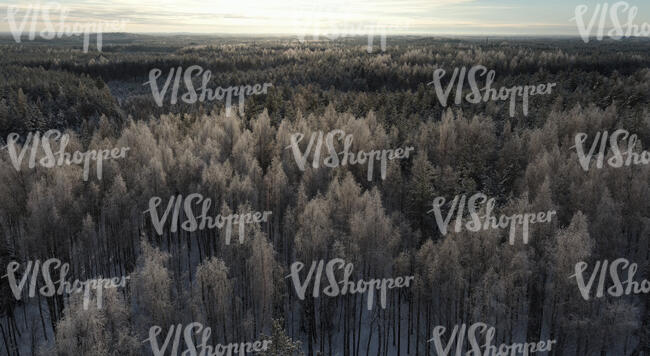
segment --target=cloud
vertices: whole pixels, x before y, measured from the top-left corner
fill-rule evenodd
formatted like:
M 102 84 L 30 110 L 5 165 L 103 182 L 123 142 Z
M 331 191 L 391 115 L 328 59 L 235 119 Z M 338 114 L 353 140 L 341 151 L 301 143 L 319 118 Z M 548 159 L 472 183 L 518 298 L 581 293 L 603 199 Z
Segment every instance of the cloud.
M 455 31 L 463 34 L 469 29 L 510 29 L 519 27 L 527 31 L 531 29 L 542 31 L 558 27 L 562 24 L 545 23 L 535 18 L 539 13 L 530 10 L 536 6 L 550 9 L 552 5 L 524 5 L 506 0 L 392 0 L 240 0 L 235 1 L 173 0 L 113 0 L 109 2 L 94 0 L 63 0 L 60 4 L 69 10 L 66 21 L 73 22 L 94 22 L 124 20 L 128 32 L 182 32 L 213 33 L 217 32 L 240 33 L 302 33 L 306 28 L 318 28 L 326 31 L 330 28 L 343 26 L 359 26 L 363 24 L 378 24 L 392 26 L 405 32 L 429 33 Z M 0 0 L 0 11 L 6 13 L 7 1 Z M 51 15 L 52 21 L 57 21 L 57 15 Z M 23 3 L 22 8 L 26 9 L 30 3 Z M 7 22 L 4 26 L 1 30 L 7 30 Z

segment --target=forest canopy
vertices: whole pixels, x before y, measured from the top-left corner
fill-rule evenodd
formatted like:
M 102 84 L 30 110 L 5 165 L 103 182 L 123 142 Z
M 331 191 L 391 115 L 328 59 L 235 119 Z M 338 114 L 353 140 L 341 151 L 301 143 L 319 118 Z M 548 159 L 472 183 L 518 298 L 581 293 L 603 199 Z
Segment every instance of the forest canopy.
M 224 344 L 260 340 L 273 340 L 265 355 L 314 354 L 335 355 L 434 355 L 433 327 L 482 322 L 496 327 L 496 344 L 556 339 L 555 353 L 636 355 L 650 352 L 650 294 L 583 299 L 572 276 L 576 263 L 626 258 L 639 265 L 635 280 L 650 279 L 650 165 L 582 170 L 575 148 L 575 135 L 624 129 L 638 136 L 637 151 L 646 150 L 650 139 L 649 87 L 650 41 L 639 39 L 586 44 L 577 39 L 392 37 L 385 52 L 367 53 L 363 38 L 298 42 L 282 38 L 232 38 L 106 34 L 103 52 L 82 52 L 79 44 L 60 41 L 11 44 L 11 37 L 0 39 L 0 136 L 58 129 L 70 135 L 69 151 L 129 147 L 125 159 L 104 161 L 102 179 L 83 179 L 82 167 L 74 165 L 15 169 L 6 149 L 0 151 L 0 266 L 55 257 L 70 264 L 70 279 L 131 276 L 126 288 L 108 291 L 102 309 L 82 310 L 80 297 L 59 295 L 15 300 L 5 278 L 0 279 L 0 355 L 149 355 L 152 350 L 144 343 L 152 326 L 167 326 L 197 322 L 212 329 L 211 342 Z M 365 309 L 367 296 L 352 293 L 338 298 L 298 298 L 288 277 L 292 263 L 336 259 L 354 263 L 354 280 L 415 276 L 411 287 L 388 290 L 388 308 Z M 558 83 L 551 94 L 531 99 L 528 115 L 509 116 L 508 102 L 492 101 L 441 106 L 430 83 L 435 69 L 452 69 L 479 64 L 496 71 L 495 86 Z M 550 223 L 530 225 L 530 242 L 510 244 L 507 229 L 440 233 L 431 209 L 434 198 L 479 193 L 495 198 L 498 214 L 557 211 Z M 150 70 L 194 66 L 212 70 L 212 87 L 273 82 L 267 94 L 247 97 L 243 116 L 236 110 L 227 116 L 222 102 L 157 105 L 146 83 Z M 388 161 L 386 177 L 368 180 L 367 167 L 356 165 L 299 169 L 290 149 L 291 135 L 341 130 L 353 136 L 352 152 L 414 147 L 408 158 Z M 152 197 L 186 196 L 197 193 L 211 200 L 209 216 L 271 211 L 266 222 L 247 225 L 245 239 L 225 244 L 225 232 L 218 229 L 158 231 L 145 212 Z

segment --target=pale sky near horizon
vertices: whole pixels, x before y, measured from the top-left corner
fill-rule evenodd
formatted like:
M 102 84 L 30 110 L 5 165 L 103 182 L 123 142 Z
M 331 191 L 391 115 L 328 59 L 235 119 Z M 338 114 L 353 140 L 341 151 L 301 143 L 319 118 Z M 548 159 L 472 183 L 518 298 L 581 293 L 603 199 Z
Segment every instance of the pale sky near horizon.
M 400 34 L 517 35 L 579 35 L 574 18 L 577 5 L 585 4 L 589 7 L 584 20 L 587 24 L 595 12 L 596 5 L 608 2 L 591 0 L 545 0 L 541 1 L 523 0 L 298 0 L 239 0 L 235 1 L 163 0 L 113 0 L 109 2 L 96 0 L 63 0 L 55 3 L 69 11 L 64 24 L 122 20 L 126 24 L 118 32 L 153 33 L 157 32 L 172 33 L 176 32 L 191 33 L 301 34 L 306 35 L 334 33 L 364 34 L 371 25 L 386 26 L 389 33 Z M 42 10 L 50 1 L 24 1 L 16 2 L 0 0 L 0 10 L 3 19 L 0 25 L 0 32 L 9 32 L 12 28 L 8 14 L 9 7 L 16 6 L 18 11 L 14 16 L 14 29 L 21 23 L 30 7 L 39 5 Z M 633 23 L 639 25 L 650 22 L 650 2 L 646 0 L 628 0 L 629 6 L 639 8 Z M 50 20 L 56 28 L 61 17 L 59 7 L 49 6 Z M 618 13 L 621 23 L 626 23 L 630 10 Z M 45 26 L 43 16 L 38 16 L 36 30 Z M 28 20 L 25 32 L 29 31 L 32 20 Z M 609 1 L 610 5 L 617 1 Z

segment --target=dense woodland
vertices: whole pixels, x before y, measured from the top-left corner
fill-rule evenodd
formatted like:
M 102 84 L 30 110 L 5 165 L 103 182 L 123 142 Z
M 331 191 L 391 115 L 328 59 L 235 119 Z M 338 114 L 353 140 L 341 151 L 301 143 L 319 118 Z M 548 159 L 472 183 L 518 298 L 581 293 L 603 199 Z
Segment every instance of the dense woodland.
M 576 262 L 623 258 L 639 264 L 636 280 L 650 279 L 650 165 L 582 170 L 574 146 L 575 133 L 588 132 L 591 141 L 596 132 L 622 128 L 638 135 L 640 151 L 650 143 L 650 41 L 635 39 L 584 43 L 578 39 L 389 37 L 387 51 L 366 52 L 366 38 L 300 42 L 296 39 L 161 36 L 105 35 L 103 52 L 82 53 L 80 41 L 15 42 L 8 36 L 0 39 L 0 137 L 59 128 L 73 136 L 68 151 L 130 146 L 126 159 L 104 161 L 103 179 L 83 180 L 81 166 L 44 167 L 14 169 L 5 148 L 0 154 L 0 264 L 57 258 L 70 264 L 70 280 L 130 275 L 127 288 L 105 293 L 105 308 L 82 310 L 79 295 L 14 299 L 6 278 L 0 279 L 0 355 L 152 355 L 147 339 L 150 327 L 199 322 L 212 328 L 211 344 L 273 339 L 268 355 L 435 355 L 431 338 L 433 327 L 483 322 L 497 327 L 496 344 L 557 339 L 552 355 L 638 355 L 650 353 L 650 294 L 583 299 L 572 276 Z M 442 236 L 430 211 L 433 198 L 480 192 L 497 199 L 497 215 L 557 210 L 553 223 L 531 225 L 531 243 L 508 245 L 508 230 L 451 233 Z M 365 309 L 365 294 L 299 299 L 288 276 L 291 263 L 342 258 L 355 264 L 355 280 L 414 275 L 415 286 L 389 291 L 387 308 Z M 479 65 L 496 70 L 496 87 L 557 82 L 552 94 L 531 97 L 528 116 L 509 117 L 507 101 L 441 106 L 430 83 L 434 69 Z M 232 212 L 273 211 L 269 221 L 247 229 L 244 243 L 225 244 L 221 229 L 156 234 L 147 211 L 150 198 L 199 193 L 212 199 L 211 216 Z M 414 146 L 410 159 L 390 161 L 386 180 L 367 181 L 365 165 L 299 170 L 288 146 L 292 134 L 336 129 L 353 135 L 353 151 Z M 157 106 L 146 83 L 150 69 L 168 70 L 197 64 L 212 71 L 213 87 L 271 82 L 269 94 L 246 97 L 245 116 L 225 115 L 223 101 Z

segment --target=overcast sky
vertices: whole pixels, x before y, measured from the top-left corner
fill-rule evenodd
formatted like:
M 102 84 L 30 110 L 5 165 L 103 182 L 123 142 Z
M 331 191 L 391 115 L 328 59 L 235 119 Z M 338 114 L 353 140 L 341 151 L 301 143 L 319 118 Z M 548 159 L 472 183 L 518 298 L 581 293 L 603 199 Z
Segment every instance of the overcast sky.
M 207 0 L 114 0 L 90 1 L 64 0 L 57 3 L 67 10 L 66 24 L 121 20 L 125 21 L 124 32 L 183 32 L 206 33 L 294 34 L 311 36 L 315 34 L 340 33 L 361 34 L 368 31 L 368 26 L 376 25 L 389 27 L 388 32 L 398 34 L 453 34 L 476 35 L 500 34 L 509 35 L 579 35 L 575 21 L 571 20 L 578 5 L 588 4 L 588 10 L 584 17 L 587 24 L 593 15 L 597 5 L 606 3 L 592 0 L 581 1 L 569 0 L 306 0 L 237 0 L 233 1 Z M 3 21 L 0 27 L 0 32 L 7 32 L 12 29 L 7 15 L 8 7 L 17 6 L 18 10 L 14 22 L 19 25 L 31 4 L 35 6 L 40 2 L 0 0 Z M 632 0 L 627 2 L 630 6 L 639 8 L 634 23 L 639 25 L 650 22 L 650 0 Z M 56 6 L 50 6 L 50 20 L 58 24 L 60 16 Z M 629 12 L 619 12 L 620 23 L 626 23 Z M 44 22 L 40 15 L 36 28 L 43 28 Z M 50 2 L 40 1 L 41 8 Z

